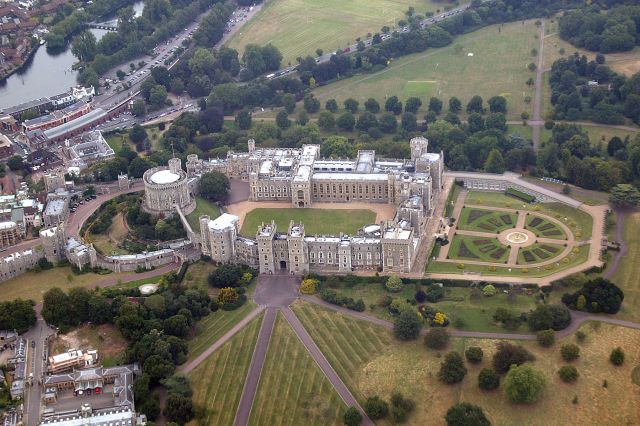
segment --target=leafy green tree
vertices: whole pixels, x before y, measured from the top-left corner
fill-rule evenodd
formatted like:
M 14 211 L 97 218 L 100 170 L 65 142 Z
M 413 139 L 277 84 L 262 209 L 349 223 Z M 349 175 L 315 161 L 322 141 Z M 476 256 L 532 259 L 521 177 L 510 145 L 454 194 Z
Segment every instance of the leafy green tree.
M 397 119 L 392 113 L 386 112 L 381 115 L 379 123 L 379 127 L 382 132 L 389 134 L 395 133 L 397 129 Z
M 450 334 L 446 329 L 439 327 L 435 327 L 428 330 L 424 338 L 425 344 L 428 348 L 436 350 L 440 350 L 445 348 L 448 344 L 450 339 Z
M 405 105 L 405 111 L 408 112 L 415 114 L 419 110 L 422 105 L 422 101 L 417 97 L 410 97 L 406 100 Z
M 67 325 L 75 325 L 75 313 L 70 312 L 71 307 L 68 296 L 59 287 L 53 287 L 45 292 L 43 296 L 43 305 L 41 313 L 45 321 L 49 324 L 58 326 Z
M 385 110 L 389 112 L 393 112 L 395 115 L 399 115 L 402 111 L 402 103 L 398 100 L 397 96 L 390 96 L 385 102 Z
M 285 94 L 282 99 L 285 110 L 288 114 L 290 114 L 295 110 L 296 106 L 296 102 L 295 97 L 291 94 Z
M 403 310 L 394 321 L 394 335 L 401 340 L 415 340 L 419 334 L 423 324 L 422 318 L 418 314 L 418 313 L 412 310 Z
M 496 293 L 496 287 L 491 284 L 489 284 L 485 286 L 482 291 L 484 296 L 489 297 L 491 297 L 495 295 Z
M 552 346 L 555 342 L 555 334 L 553 330 L 549 329 L 550 330 L 544 330 L 538 331 L 536 335 L 536 339 L 539 345 L 543 347 L 548 347 Z
M 393 292 L 399 292 L 403 289 L 403 284 L 401 278 L 397 275 L 393 274 L 388 278 L 386 283 L 385 286 L 388 291 Z
M 326 131 L 330 131 L 334 130 L 336 123 L 335 119 L 334 114 L 329 111 L 321 111 L 318 120 L 318 125 L 321 130 Z
M 97 48 L 96 37 L 89 31 L 84 30 L 72 39 L 72 53 L 82 62 L 92 62 L 97 52 Z
M 235 122 L 240 130 L 247 130 L 251 128 L 252 122 L 252 116 L 251 111 L 245 108 L 238 112 L 235 117 Z
M 467 372 L 462 356 L 457 352 L 452 351 L 446 354 L 445 358 L 441 365 L 440 369 L 438 373 L 438 378 L 443 382 L 449 384 L 458 383 L 462 381 Z
M 575 382 L 578 378 L 579 374 L 575 366 L 569 365 L 565 365 L 558 370 L 558 374 L 561 380 L 566 383 L 571 383 Z
M 173 421 L 181 425 L 188 423 L 192 418 L 193 420 L 195 414 L 191 398 L 189 398 L 176 394 L 170 394 L 167 399 L 164 413 L 168 419 Z
M 379 123 L 375 115 L 366 111 L 358 117 L 356 124 L 356 129 L 367 132 L 371 127 L 378 127 Z
M 602 278 L 595 278 L 584 283 L 582 288 L 576 292 L 562 295 L 562 303 L 572 308 L 576 307 L 578 300 L 581 295 L 586 299 L 585 308 L 588 312 L 597 313 L 601 312 L 610 314 L 614 314 L 618 312 L 624 299 L 624 292 L 614 284 L 606 279 Z
M 434 112 L 435 114 L 439 114 L 442 112 L 443 106 L 443 101 L 436 97 L 431 97 L 429 101 L 429 103 L 428 110 Z M 452 100 L 455 104 L 455 100 L 458 98 L 452 98 L 450 101 L 450 111 L 451 109 L 451 102 Z M 458 112 L 456 111 L 451 111 L 454 112 Z M 459 109 L 459 104 L 458 107 Z
M 452 113 L 456 114 L 460 112 L 462 108 L 462 104 L 460 100 L 456 97 L 451 97 L 449 100 L 449 111 Z
M 303 110 L 300 110 L 298 114 L 296 120 L 296 124 L 303 126 L 307 124 L 309 122 L 309 118 L 307 113 Z
M 383 418 L 387 416 L 389 411 L 389 407 L 386 401 L 382 400 L 378 395 L 368 397 L 364 405 L 364 409 L 367 414 L 371 420 L 378 420 Z
M 219 172 L 210 172 L 202 175 L 199 185 L 199 192 L 202 197 L 214 202 L 220 202 L 226 200 L 230 186 L 228 178 L 223 174 Z
M 609 202 L 614 206 L 624 208 L 632 208 L 637 206 L 640 199 L 640 193 L 633 185 L 629 184 L 617 184 L 611 189 L 609 198 Z
M 137 117 L 144 116 L 146 113 L 146 105 L 144 101 L 145 100 L 139 99 L 137 101 L 136 99 L 132 105 L 132 114 Z
M 488 173 L 503 173 L 506 169 L 505 163 L 502 155 L 499 150 L 494 148 L 489 153 L 484 165 L 484 171 Z
M 401 125 L 403 129 L 407 132 L 412 132 L 416 130 L 417 128 L 417 120 L 415 114 L 414 114 L 410 112 L 406 112 L 402 114 L 401 121 Z
M 501 342 L 497 345 L 498 349 L 494 354 L 492 363 L 495 370 L 499 373 L 503 374 L 509 371 L 509 368 L 513 365 L 521 365 L 528 361 L 532 361 L 536 358 L 532 354 L 523 347 L 519 345 L 515 345 L 505 342 Z
M 502 96 L 492 96 L 488 101 L 490 113 L 499 113 L 506 114 L 507 110 L 507 99 Z
M 162 108 L 165 104 L 166 99 L 167 101 L 167 91 L 165 87 L 161 85 L 156 85 L 150 90 L 149 99 L 149 105 L 152 110 L 156 110 Z
M 377 114 L 380 110 L 380 105 L 376 99 L 372 98 L 368 98 L 366 102 L 365 100 L 364 107 L 365 105 L 365 110 L 370 112 L 374 114 Z
M 514 403 L 526 403 L 530 404 L 536 402 L 541 396 L 546 384 L 546 380 L 544 376 L 541 372 L 534 369 L 528 365 L 513 365 L 509 370 L 504 381 L 504 388 L 507 398 Z
M 344 101 L 344 109 L 354 114 L 358 111 L 359 106 L 359 102 L 353 98 L 349 98 Z
M 580 348 L 576 344 L 570 343 L 561 346 L 561 355 L 563 359 L 568 362 L 578 359 L 580 356 Z
M 349 112 L 345 112 L 339 116 L 336 122 L 337 126 L 342 130 L 347 131 L 352 131 L 355 125 L 355 119 L 353 115 Z
M 348 158 L 352 156 L 353 152 L 353 148 L 348 142 L 347 138 L 339 136 L 330 136 L 321 143 L 321 156 L 328 158 Z
M 147 133 L 145 129 L 140 125 L 136 123 L 137 124 L 134 124 L 130 132 L 129 133 L 129 137 L 132 142 L 137 145 L 147 139 Z
M 343 421 L 346 426 L 359 426 L 361 423 L 363 418 L 360 412 L 354 407 L 349 407 L 344 414 Z
M 445 420 L 448 426 L 490 426 L 491 424 L 480 407 L 466 402 L 454 404 L 448 411 L 445 416 Z
M 616 366 L 621 366 L 624 362 L 625 358 L 625 354 L 621 347 L 617 347 L 612 350 L 612 351 L 609 358 L 610 362 Z
M 319 111 L 320 107 L 320 101 L 317 100 L 313 95 L 313 94 L 308 93 L 310 94 L 305 95 L 303 99 L 303 101 L 304 109 L 309 113 L 315 113 Z
M 19 171 L 23 169 L 24 167 L 23 160 L 21 156 L 19 155 L 13 155 L 7 160 L 7 164 L 10 170 L 13 171 Z
M 480 371 L 478 378 L 478 385 L 480 389 L 489 391 L 490 390 L 494 390 L 498 388 L 500 384 L 500 378 L 496 371 L 490 368 L 485 368 Z
M 467 361 L 473 363 L 473 364 L 477 364 L 481 362 L 483 358 L 483 352 L 482 348 L 476 346 L 472 346 L 468 348 L 467 348 L 465 352 L 465 357 Z
M 290 127 L 291 125 L 291 121 L 288 116 L 287 112 L 283 110 L 282 110 L 280 111 L 279 111 L 276 117 L 276 122 L 277 126 L 281 129 L 286 129 Z
M 466 110 L 468 114 L 476 112 L 474 113 L 484 114 L 485 111 L 483 105 L 483 100 L 481 96 L 476 95 L 471 98 L 466 107 Z
M 15 300 L 4 302 L 0 302 L 0 330 L 15 330 L 20 334 L 24 333 L 36 324 L 36 315 L 33 301 L 20 299 L 15 299 Z
M 335 99 L 330 99 L 326 101 L 325 105 L 325 109 L 333 113 L 337 112 L 338 110 L 338 105 Z
M 527 323 L 532 331 L 537 331 L 550 329 L 558 331 L 568 327 L 571 322 L 571 315 L 569 309 L 565 306 L 557 304 L 550 305 L 539 305 L 527 316 Z

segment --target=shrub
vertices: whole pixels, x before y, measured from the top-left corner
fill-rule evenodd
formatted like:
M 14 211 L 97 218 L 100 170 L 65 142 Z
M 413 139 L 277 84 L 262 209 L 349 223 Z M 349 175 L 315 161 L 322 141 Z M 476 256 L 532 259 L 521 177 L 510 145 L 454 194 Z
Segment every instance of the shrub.
M 580 354 L 580 349 L 577 345 L 573 344 L 566 344 L 561 347 L 561 355 L 564 360 L 568 362 L 575 360 L 575 359 L 579 358 Z
M 343 421 L 346 426 L 359 426 L 362 421 L 362 416 L 360 412 L 354 407 L 349 407 L 345 412 L 343 417 Z
M 596 278 L 586 282 L 581 289 L 573 293 L 567 293 L 562 296 L 562 302 L 566 305 L 574 309 L 578 309 L 578 307 L 582 307 L 587 311 L 593 313 L 605 313 L 614 314 L 618 312 L 624 299 L 624 294 L 621 289 L 611 282 L 603 278 Z
M 512 365 L 518 366 L 524 364 L 525 362 L 534 360 L 535 358 L 532 354 L 523 347 L 519 345 L 515 345 L 505 342 L 498 343 L 498 349 L 493 357 L 493 367 L 497 372 L 502 374 L 507 373 Z
M 477 364 L 481 362 L 483 358 L 483 352 L 482 348 L 473 346 L 468 348 L 465 352 L 465 356 L 468 362 L 470 362 L 474 364 Z
M 578 330 L 580 331 L 576 331 L 575 336 L 577 341 L 581 343 L 586 339 L 586 334 L 582 331 Z
M 452 351 L 445 356 L 445 360 L 441 364 L 438 374 L 438 378 L 443 382 L 449 384 L 459 383 L 463 379 L 467 372 L 462 356 L 457 352 Z
M 489 284 L 485 286 L 482 291 L 484 296 L 490 297 L 495 295 L 496 293 L 496 289 L 493 285 Z
M 514 365 L 509 370 L 505 378 L 504 387 L 507 398 L 514 403 L 534 403 L 539 399 L 546 385 L 546 381 L 542 373 L 534 369 L 528 365 Z
M 423 324 L 422 318 L 415 312 L 411 310 L 406 310 L 401 312 L 394 322 L 394 335 L 401 340 L 415 340 L 419 334 Z
M 617 348 L 613 349 L 610 355 L 609 359 L 611 363 L 617 366 L 621 366 L 624 362 L 625 358 L 625 354 L 621 347 L 615 347 Z
M 221 289 L 217 297 L 217 302 L 222 305 L 228 303 L 235 303 L 238 299 L 238 294 L 234 288 L 227 287 Z
M 418 303 L 422 303 L 425 302 L 427 295 L 424 291 L 420 290 L 418 290 L 415 294 L 414 298 Z
M 466 402 L 458 403 L 449 408 L 445 416 L 445 420 L 448 426 L 490 426 L 491 424 L 480 407 Z
M 432 328 L 426 333 L 425 338 L 425 344 L 428 348 L 437 350 L 444 349 L 447 345 L 449 341 L 450 337 L 449 332 L 442 328 Z
M 391 292 L 400 292 L 402 289 L 403 285 L 401 279 L 396 275 L 391 275 L 387 281 L 385 285 L 386 289 Z
M 536 338 L 537 341 L 540 346 L 544 347 L 548 347 L 552 346 L 555 342 L 555 334 L 553 330 L 542 330 L 537 333 Z
M 402 394 L 398 392 L 394 392 L 391 396 L 391 416 L 393 420 L 396 424 L 404 422 L 411 411 L 413 411 L 415 405 L 411 399 L 404 398 Z
M 300 288 L 301 293 L 306 295 L 310 295 L 315 294 L 319 281 L 315 279 L 306 279 L 302 281 Z
M 432 303 L 438 302 L 440 300 L 444 297 L 444 290 L 442 287 L 436 286 L 432 286 L 427 290 L 426 295 L 426 300 L 427 300 Z
M 364 406 L 364 410 L 371 419 L 372 420 L 376 420 L 381 419 L 387 416 L 389 409 L 387 402 L 386 402 L 376 395 L 368 398 L 367 399 Z
M 558 370 L 558 374 L 562 381 L 566 383 L 570 383 L 574 382 L 579 378 L 579 374 L 575 366 L 569 365 L 565 365 Z
M 558 331 L 568 327 L 571 322 L 571 317 L 569 309 L 565 306 L 556 304 L 557 305 L 538 305 L 535 310 L 529 313 L 527 320 L 528 325 L 532 331 L 537 331 L 551 329 Z
M 485 390 L 494 390 L 498 388 L 500 383 L 500 378 L 494 369 L 489 368 L 485 368 L 480 371 L 478 378 L 478 385 L 480 389 Z

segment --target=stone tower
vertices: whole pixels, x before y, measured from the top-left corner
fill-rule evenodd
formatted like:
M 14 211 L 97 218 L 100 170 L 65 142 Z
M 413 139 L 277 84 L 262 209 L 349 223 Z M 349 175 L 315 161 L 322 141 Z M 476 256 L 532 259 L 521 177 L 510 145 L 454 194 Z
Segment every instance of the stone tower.
M 290 223 L 287 237 L 289 253 L 289 269 L 292 274 L 298 275 L 307 273 L 309 270 L 309 265 L 306 244 L 304 240 L 305 235 L 303 223 L 295 224 L 293 220 Z
M 273 274 L 275 271 L 275 264 L 273 247 L 273 243 L 276 232 L 276 225 L 274 220 L 268 225 L 262 224 L 259 228 L 256 235 L 256 240 L 258 245 L 259 267 L 260 273 L 267 274 Z
M 210 256 L 211 253 L 208 230 L 208 224 L 211 218 L 207 215 L 202 215 L 199 217 L 200 235 L 201 251 L 203 255 Z
M 249 139 L 248 142 L 248 150 L 249 154 L 252 154 L 255 150 L 255 140 L 253 139 Z
M 66 256 L 65 252 L 66 242 L 66 234 L 63 223 L 57 226 L 39 231 L 43 247 L 45 258 L 50 262 L 54 263 L 63 260 Z
M 168 162 L 169 170 L 173 173 L 178 174 L 181 170 L 181 160 L 178 158 L 170 158 Z

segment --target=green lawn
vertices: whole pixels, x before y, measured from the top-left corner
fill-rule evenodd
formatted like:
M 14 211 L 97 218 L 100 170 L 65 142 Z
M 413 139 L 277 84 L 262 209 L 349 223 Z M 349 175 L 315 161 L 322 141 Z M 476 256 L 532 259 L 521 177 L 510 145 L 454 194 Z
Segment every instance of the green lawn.
M 345 404 L 283 317 L 278 313 L 252 409 L 249 424 L 277 426 L 282 425 L 342 425 L 343 414 L 346 409 Z
M 214 203 L 201 197 L 196 197 L 196 208 L 193 212 L 186 216 L 188 222 L 192 229 L 196 233 L 200 233 L 199 218 L 202 215 L 207 215 L 213 220 L 221 215 L 220 209 L 217 204 Z
M 502 95 L 508 99 L 508 119 L 519 120 L 521 112 L 526 111 L 532 114 L 532 103 L 525 103 L 526 96 L 533 97 L 535 91 L 524 83 L 535 74 L 527 70 L 527 65 L 535 60 L 530 53 L 532 48 L 539 48 L 536 36 L 540 33 L 533 21 L 527 21 L 524 25 L 520 22 L 487 27 L 471 33 L 457 37 L 452 45 L 439 49 L 433 49 L 396 59 L 385 69 L 373 74 L 359 75 L 315 89 L 314 93 L 323 102 L 334 97 L 340 105 L 346 98 L 353 97 L 362 104 L 369 97 L 375 98 L 380 102 L 393 95 L 404 98 L 418 94 L 423 104 L 420 113 L 425 112 L 430 96 L 437 96 L 446 103 L 450 97 L 457 96 L 465 105 L 473 95 L 481 95 L 485 101 L 494 95 Z M 462 45 L 462 51 L 456 52 L 455 45 Z
M 306 235 L 338 235 L 342 233 L 353 235 L 364 225 L 375 223 L 376 215 L 373 211 L 360 209 L 324 209 L 268 208 L 257 208 L 248 213 L 244 219 L 240 234 L 252 238 L 262 223 L 268 224 L 275 219 L 278 232 L 287 233 L 291 219 L 304 225 Z
M 251 299 L 242 306 L 236 310 L 230 311 L 219 310 L 210 314 L 199 322 L 196 326 L 195 336 L 187 342 L 189 345 L 188 358 L 193 359 L 203 352 L 223 335 L 252 311 L 257 306 Z
M 620 313 L 617 315 L 629 320 L 640 321 L 640 279 L 637 278 L 640 276 L 640 213 L 634 213 L 626 216 L 624 227 L 624 240 L 628 248 L 626 256 L 622 259 L 616 272 L 612 277 L 612 281 L 624 291 L 625 296 Z
M 212 290 L 208 285 L 208 275 L 216 269 L 216 267 L 213 263 L 202 261 L 197 262 L 189 265 L 188 269 L 183 280 L 182 284 L 186 286 L 194 286 L 200 289 L 208 291 Z
M 507 229 L 515 227 L 517 220 L 517 215 L 509 212 L 494 211 L 482 209 L 463 207 L 457 223 L 457 228 L 461 230 L 468 230 L 473 231 L 495 233 L 497 234 Z
M 192 422 L 194 424 L 221 425 L 229 425 L 233 424 L 236 412 L 254 349 L 263 316 L 261 313 L 217 351 L 211 355 L 193 371 L 189 375 L 193 391 L 193 401 L 195 406 L 204 409 L 205 413 L 202 423 Z
M 503 263 L 508 259 L 510 250 L 496 239 L 492 238 L 480 237 L 457 234 L 453 238 L 448 254 L 449 259 L 471 260 L 495 263 Z
M 565 250 L 564 246 L 556 244 L 539 243 L 535 243 L 528 247 L 519 249 L 517 263 L 523 265 L 533 264 L 549 260 L 561 254 Z
M 445 8 L 446 4 L 431 0 L 352 0 L 348 2 L 342 2 L 338 0 L 270 0 L 257 15 L 230 39 L 228 45 L 242 54 L 246 45 L 251 43 L 264 44 L 271 43 L 278 47 L 283 56 L 283 64 L 296 63 L 295 59 L 299 56 L 316 55 L 315 51 L 319 48 L 326 52 L 330 52 L 353 43 L 357 37 L 365 38 L 368 33 L 379 32 L 381 27 L 385 25 L 392 27 L 401 19 L 405 19 L 404 12 L 411 6 L 415 7 L 417 13 L 423 14 L 427 11 L 434 11 Z
M 128 250 L 120 247 L 127 237 L 129 233 L 128 229 L 124 223 L 125 219 L 122 213 L 118 213 L 113 219 L 112 223 L 106 231 L 101 234 L 94 234 L 90 233 L 88 237 L 91 242 L 99 253 L 106 255 L 120 255 L 131 254 Z
M 525 224 L 525 229 L 529 230 L 534 233 L 537 237 L 564 240 L 566 239 L 566 235 L 562 228 L 552 221 L 540 215 L 532 214 L 528 214 Z

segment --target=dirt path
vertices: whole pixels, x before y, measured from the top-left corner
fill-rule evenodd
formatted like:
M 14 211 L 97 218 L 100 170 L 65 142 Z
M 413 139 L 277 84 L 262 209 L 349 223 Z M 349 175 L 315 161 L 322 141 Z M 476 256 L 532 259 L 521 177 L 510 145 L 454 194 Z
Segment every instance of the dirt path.
M 615 235 L 616 241 L 620 244 L 620 248 L 618 252 L 614 255 L 611 263 L 603 275 L 604 278 L 611 279 L 615 274 L 618 268 L 621 261 L 627 254 L 628 248 L 624 239 L 624 226 L 625 220 L 627 216 L 627 211 L 620 209 L 616 209 L 616 231 Z

